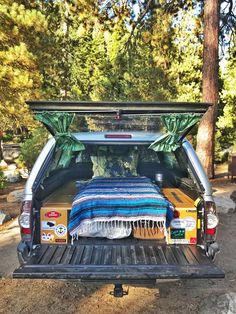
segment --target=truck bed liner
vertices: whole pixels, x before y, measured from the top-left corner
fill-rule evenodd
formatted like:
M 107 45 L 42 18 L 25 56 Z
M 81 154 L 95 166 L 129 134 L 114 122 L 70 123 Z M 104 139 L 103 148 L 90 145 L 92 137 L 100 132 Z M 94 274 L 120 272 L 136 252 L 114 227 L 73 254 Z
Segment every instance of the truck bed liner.
M 69 279 L 120 281 L 118 282 L 133 280 L 152 280 L 168 278 L 223 278 L 224 274 L 205 254 L 201 248 L 191 245 L 168 245 L 144 240 L 124 242 L 125 241 L 109 240 L 104 242 L 104 240 L 92 239 L 89 240 L 83 239 L 73 245 L 49 245 L 45 244 L 37 246 L 34 250 L 32 255 L 27 263 L 14 271 L 13 278 L 46 278 Z

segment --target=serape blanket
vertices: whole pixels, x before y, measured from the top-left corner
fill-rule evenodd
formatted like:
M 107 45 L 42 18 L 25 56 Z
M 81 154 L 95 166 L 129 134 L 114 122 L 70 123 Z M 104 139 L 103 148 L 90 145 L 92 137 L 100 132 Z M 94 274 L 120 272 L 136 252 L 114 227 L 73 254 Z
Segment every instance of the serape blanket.
M 68 230 L 73 239 L 81 235 L 92 233 L 94 228 L 102 230 L 109 228 L 125 228 L 129 229 L 143 226 L 165 228 L 166 224 L 166 217 L 171 215 L 170 203 L 164 197 L 160 192 L 159 188 L 155 185 L 146 177 L 124 177 L 106 178 L 98 177 L 91 180 L 75 197 L 73 202 L 69 220 Z

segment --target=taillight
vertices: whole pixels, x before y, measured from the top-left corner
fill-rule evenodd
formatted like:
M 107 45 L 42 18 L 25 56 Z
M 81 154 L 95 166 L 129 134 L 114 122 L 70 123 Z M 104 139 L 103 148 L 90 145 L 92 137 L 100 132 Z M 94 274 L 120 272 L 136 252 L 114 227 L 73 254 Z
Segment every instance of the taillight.
M 219 222 L 219 220 L 216 213 L 216 207 L 214 202 L 205 202 L 205 232 L 207 235 L 214 236 L 216 232 L 216 228 Z
M 22 212 L 19 218 L 19 223 L 22 228 L 30 228 L 30 213 L 26 213 Z
M 31 228 L 21 228 L 21 231 L 23 235 L 31 235 Z
M 206 229 L 206 234 L 209 235 L 213 235 L 211 236 L 215 235 L 216 231 L 216 228 L 211 228 L 213 229 Z
M 218 217 L 217 218 L 216 214 L 211 213 L 207 213 L 207 217 L 206 215 L 207 221 L 207 229 L 215 229 L 217 226 L 219 222 Z
M 21 213 L 19 217 L 19 224 L 21 228 L 21 235 L 23 240 L 26 241 L 30 241 L 31 239 L 31 217 L 32 205 L 32 201 L 25 201 L 22 203 L 21 212 Z

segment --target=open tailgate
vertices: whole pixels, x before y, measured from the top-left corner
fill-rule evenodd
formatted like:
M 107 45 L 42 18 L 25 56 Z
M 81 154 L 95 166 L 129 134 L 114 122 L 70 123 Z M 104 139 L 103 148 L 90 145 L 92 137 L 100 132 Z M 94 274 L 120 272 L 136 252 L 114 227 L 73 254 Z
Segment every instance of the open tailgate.
M 118 241 L 110 240 L 105 242 L 97 239 L 92 241 L 86 240 L 79 244 L 69 245 L 51 245 L 45 244 L 37 246 L 34 250 L 32 255 L 27 263 L 15 270 L 13 274 L 13 278 L 40 278 L 63 279 L 78 279 L 86 281 L 92 280 L 97 281 L 127 282 L 136 281 L 155 281 L 156 279 L 179 278 L 223 278 L 224 274 L 205 254 L 201 248 L 193 245 L 174 245 L 170 246 L 155 244 L 150 241 L 140 241 L 131 244 L 124 241 Z

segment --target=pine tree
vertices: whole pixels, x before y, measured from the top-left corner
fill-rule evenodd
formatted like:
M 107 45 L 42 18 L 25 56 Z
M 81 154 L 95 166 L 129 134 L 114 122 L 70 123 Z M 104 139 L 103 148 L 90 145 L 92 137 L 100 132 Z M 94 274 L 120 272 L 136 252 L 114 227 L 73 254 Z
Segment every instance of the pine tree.
M 41 13 L 34 9 L 26 9 L 25 6 L 19 3 L 5 0 L 0 3 L 0 55 L 0 129 L 4 131 L 11 128 L 14 129 L 29 125 L 33 123 L 26 104 L 25 100 L 38 97 L 41 79 L 41 76 L 38 68 L 37 59 L 34 53 L 38 46 L 38 41 L 40 36 L 45 30 L 47 26 L 45 18 Z
M 171 66 L 169 72 L 171 81 L 176 81 L 176 92 L 175 101 L 186 101 L 199 102 L 201 99 L 202 77 L 202 50 L 203 52 L 202 35 L 203 31 L 200 13 L 202 12 L 197 13 L 195 8 L 189 9 L 187 11 L 179 9 L 174 28 L 175 33 L 173 37 L 174 52 L 172 58 Z
M 236 42 L 235 38 L 234 38 L 228 59 L 227 58 L 227 63 L 225 71 L 222 76 L 223 76 L 223 86 L 222 91 L 220 97 L 223 104 L 223 113 L 219 117 L 217 123 L 218 132 L 217 133 L 217 141 L 219 141 L 221 149 L 228 149 L 232 146 L 235 146 L 233 150 L 236 150 L 236 114 L 235 116 L 236 108 L 236 92 L 235 88 L 236 84 Z

